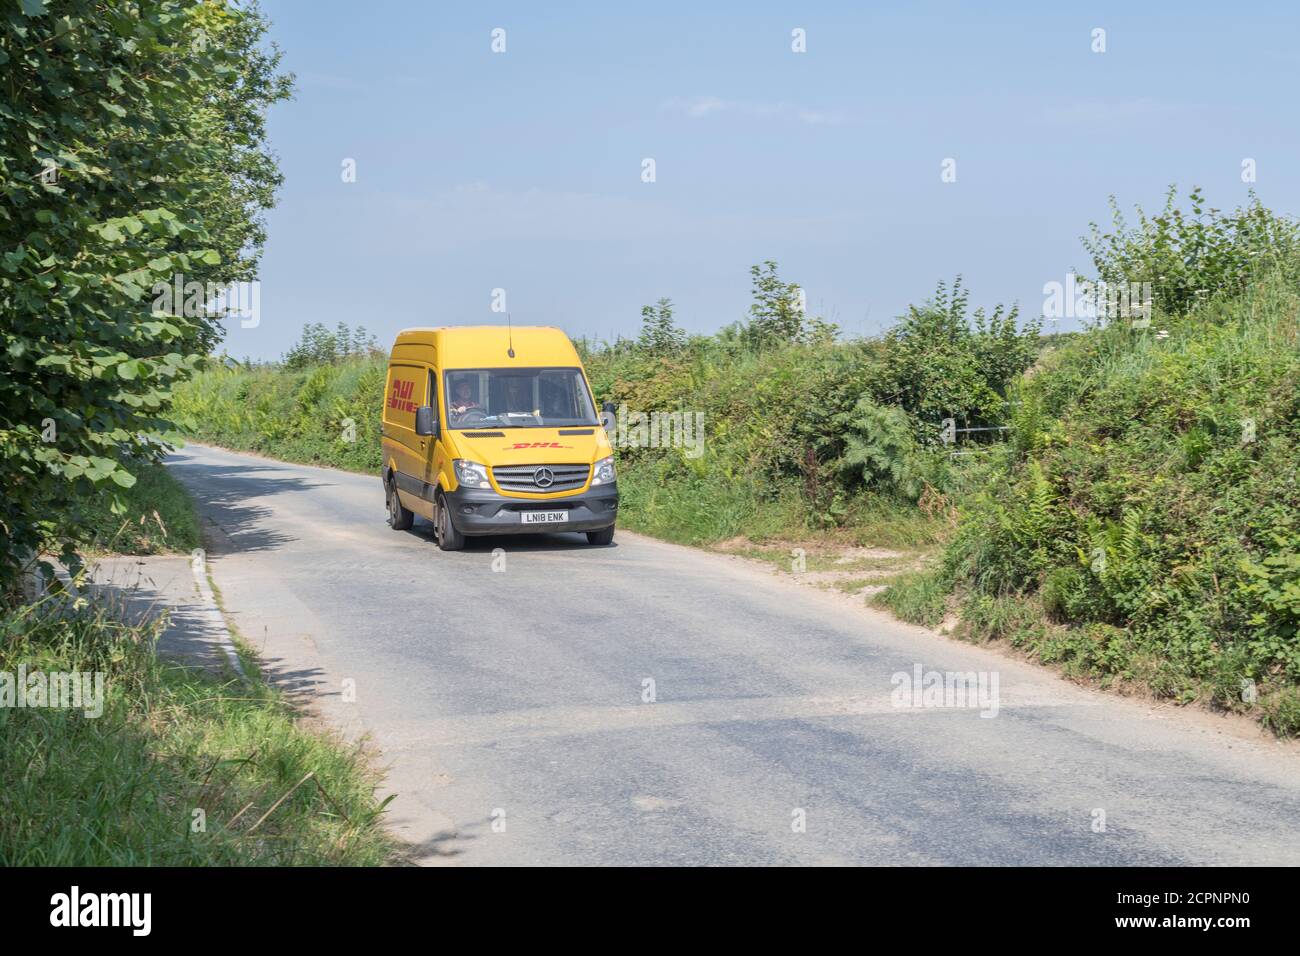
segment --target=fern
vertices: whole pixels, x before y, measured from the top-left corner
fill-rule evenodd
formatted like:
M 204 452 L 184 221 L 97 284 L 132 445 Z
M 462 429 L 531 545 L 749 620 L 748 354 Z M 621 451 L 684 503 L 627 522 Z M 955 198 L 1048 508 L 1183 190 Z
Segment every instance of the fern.
M 864 395 L 849 413 L 837 416 L 836 424 L 845 429 L 845 452 L 839 463 L 841 470 L 861 479 L 862 483 L 873 489 L 900 494 L 915 500 L 924 490 L 924 483 L 916 459 L 917 449 L 908 417 L 900 408 L 880 406 Z

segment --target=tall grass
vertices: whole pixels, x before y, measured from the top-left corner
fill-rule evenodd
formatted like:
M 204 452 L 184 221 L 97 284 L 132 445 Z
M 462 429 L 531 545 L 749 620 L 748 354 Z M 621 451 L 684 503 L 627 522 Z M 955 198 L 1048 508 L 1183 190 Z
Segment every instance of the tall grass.
M 903 620 L 929 627 L 936 627 L 944 620 L 947 610 L 950 585 L 943 577 L 932 570 L 925 569 L 901 574 L 894 578 L 885 589 L 872 597 L 872 602 L 875 606 L 887 609 Z
M 61 609 L 57 598 L 0 617 L 0 671 L 98 671 L 105 675 L 105 707 L 102 716 L 49 708 L 0 707 L 0 866 L 234 865 L 369 865 L 387 862 L 394 853 L 374 797 L 375 780 L 359 753 L 299 728 L 287 704 L 259 679 L 246 683 L 160 662 L 153 653 L 156 628 L 121 625 L 103 608 Z
M 382 461 L 379 425 L 387 357 L 373 354 L 305 369 L 262 367 L 230 370 L 220 366 L 204 371 L 177 389 L 173 409 L 198 439 L 234 449 L 253 451 L 291 461 L 324 464 L 356 471 L 378 472 Z
M 198 520 L 188 494 L 175 477 L 160 463 L 142 463 L 132 469 L 137 481 L 131 488 L 96 493 L 81 505 L 80 520 L 91 532 L 90 547 L 93 552 L 145 555 L 169 553 L 186 553 L 201 545 Z

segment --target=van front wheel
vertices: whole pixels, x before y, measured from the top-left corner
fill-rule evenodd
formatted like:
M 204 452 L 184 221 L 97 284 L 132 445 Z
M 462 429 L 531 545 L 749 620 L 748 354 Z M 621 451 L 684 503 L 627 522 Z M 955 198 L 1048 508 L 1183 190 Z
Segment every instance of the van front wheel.
M 393 530 L 402 531 L 410 529 L 413 523 L 413 513 L 402 504 L 398 495 L 394 480 L 390 478 L 388 482 L 386 491 L 387 519 L 389 525 Z
M 614 540 L 615 527 L 612 525 L 607 528 L 586 532 L 589 545 L 601 546 L 610 545 Z
M 437 542 L 440 549 L 444 551 L 454 551 L 462 549 L 465 543 L 465 536 L 456 530 L 450 517 L 450 509 L 444 497 L 440 495 L 438 499 L 437 520 Z

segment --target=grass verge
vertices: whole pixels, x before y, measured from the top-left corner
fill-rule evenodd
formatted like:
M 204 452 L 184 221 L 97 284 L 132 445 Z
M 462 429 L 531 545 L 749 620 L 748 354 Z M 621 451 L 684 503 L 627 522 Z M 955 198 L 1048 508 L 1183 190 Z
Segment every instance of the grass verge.
M 903 573 L 890 581 L 886 589 L 873 596 L 872 601 L 873 605 L 890 611 L 902 620 L 932 628 L 936 627 L 944 620 L 948 595 L 947 584 L 934 572 L 929 569 Z
M 78 672 L 103 675 L 102 713 L 43 706 L 0 706 L 0 779 L 0 863 L 7 866 L 234 865 L 380 865 L 392 860 L 395 846 L 382 827 L 382 807 L 374 798 L 376 779 L 359 752 L 302 729 L 284 698 L 256 677 L 246 682 L 160 661 L 154 653 L 157 625 L 133 628 L 117 621 L 102 608 L 62 606 L 58 598 L 0 616 L 0 670 L 10 675 Z
M 81 521 L 92 533 L 90 552 L 146 555 L 188 552 L 201 546 L 199 524 L 190 498 L 177 479 L 160 463 L 144 463 L 133 469 L 137 482 L 129 489 L 116 489 L 116 496 L 106 491 L 92 496 L 82 508 Z

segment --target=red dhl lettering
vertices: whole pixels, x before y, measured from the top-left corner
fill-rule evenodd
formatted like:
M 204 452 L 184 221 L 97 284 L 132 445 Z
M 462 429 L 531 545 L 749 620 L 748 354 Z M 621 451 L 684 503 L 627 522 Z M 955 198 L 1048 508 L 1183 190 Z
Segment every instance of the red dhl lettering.
M 508 446 L 507 450 L 530 449 L 553 448 L 570 448 L 573 446 L 563 445 L 557 442 L 518 442 Z
M 410 400 L 416 383 L 414 381 L 394 379 L 387 404 L 390 408 L 411 413 L 415 413 L 417 407 L 416 403 Z

